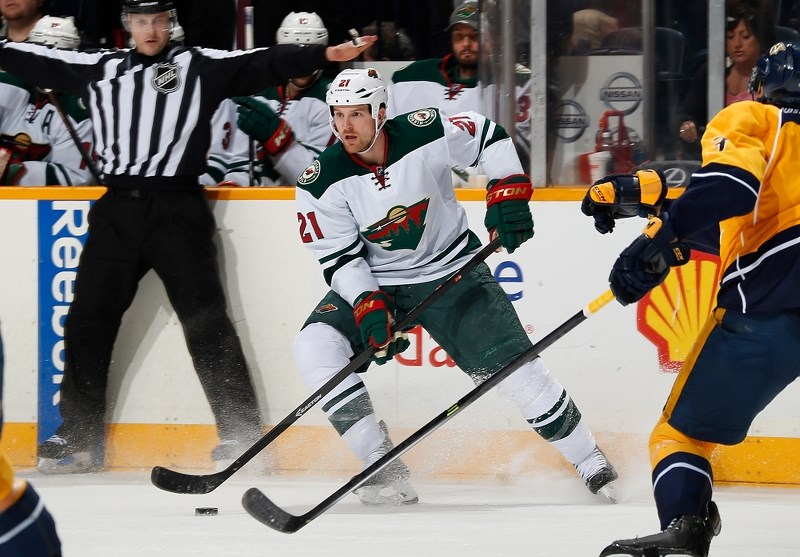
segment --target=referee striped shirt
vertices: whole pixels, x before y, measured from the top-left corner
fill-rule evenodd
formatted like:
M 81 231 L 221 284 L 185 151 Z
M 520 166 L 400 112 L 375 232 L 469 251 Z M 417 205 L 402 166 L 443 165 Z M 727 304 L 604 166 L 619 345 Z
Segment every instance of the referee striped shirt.
M 36 44 L 0 41 L 0 68 L 34 85 L 79 95 L 90 112 L 94 130 L 96 150 L 106 182 L 110 185 L 127 183 L 126 178 L 136 178 L 137 187 L 147 187 L 142 178 L 179 178 L 182 183 L 190 178 L 196 185 L 196 177 L 205 172 L 210 139 L 210 123 L 215 110 L 222 100 L 232 96 L 256 94 L 265 88 L 285 83 L 289 78 L 309 75 L 326 65 L 325 46 L 276 45 L 272 47 L 245 51 L 226 51 L 169 44 L 158 56 L 150 57 L 129 49 L 86 52 L 61 50 Z

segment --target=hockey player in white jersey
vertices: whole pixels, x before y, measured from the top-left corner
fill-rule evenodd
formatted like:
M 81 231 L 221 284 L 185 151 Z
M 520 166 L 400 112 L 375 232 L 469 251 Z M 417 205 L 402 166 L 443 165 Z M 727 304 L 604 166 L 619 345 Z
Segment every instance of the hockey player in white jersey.
M 499 235 L 502 245 L 511 253 L 534 234 L 529 202 L 533 187 L 521 167 L 510 138 L 502 127 L 473 111 L 447 116 L 435 108 L 422 109 L 386 119 L 387 90 L 376 69 L 343 70 L 334 80 L 327 96 L 332 127 L 340 142 L 327 149 L 298 179 L 296 197 L 301 239 L 320 261 L 324 277 L 331 289 L 314 310 L 295 339 L 294 362 L 310 388 L 317 390 L 369 344 L 379 349 L 373 359 L 381 365 L 410 345 L 402 335 L 389 336 L 392 324 L 429 295 L 480 248 L 480 239 L 468 226 L 465 210 L 457 201 L 450 178 L 450 166 L 482 163 L 489 177 L 485 224 L 491 236 Z M 426 310 L 417 321 L 475 382 L 482 382 L 532 346 L 509 299 L 483 263 Z M 612 483 L 618 476 L 596 443 L 574 402 L 537 357 L 501 383 L 499 392 L 519 408 L 525 419 L 575 467 L 591 492 L 613 497 Z M 348 447 L 368 467 L 393 447 L 383 422 L 377 421 L 362 377 L 354 373 L 321 400 L 323 410 Z M 408 482 L 409 470 L 397 459 L 355 491 L 365 504 L 404 504 L 417 502 L 418 496 Z
M 207 172 L 202 178 L 203 185 L 219 184 L 245 186 L 293 185 L 297 177 L 324 149 L 336 140 L 330 130 L 325 95 L 331 80 L 323 77 L 321 70 L 307 77 L 289 79 L 284 85 L 267 89 L 255 96 L 230 99 L 223 102 L 212 120 L 212 143 Z M 314 12 L 291 12 L 283 20 L 276 34 L 277 44 L 328 44 L 328 32 L 321 18 Z M 251 161 L 250 144 L 255 142 L 255 160 Z M 255 184 L 251 184 L 250 168 L 253 164 Z
M 5 72 L 0 72 L 0 148 L 9 157 L 0 176 L 0 182 L 4 185 L 31 186 L 56 185 L 86 185 L 94 182 L 87 163 L 83 158 L 68 128 L 48 94 Z M 61 18 L 45 16 L 37 21 L 28 38 L 29 42 L 61 48 L 74 49 L 78 47 L 80 39 L 72 18 Z M 93 145 L 91 121 L 79 98 L 73 95 L 54 93 L 72 127 L 86 152 L 91 154 Z

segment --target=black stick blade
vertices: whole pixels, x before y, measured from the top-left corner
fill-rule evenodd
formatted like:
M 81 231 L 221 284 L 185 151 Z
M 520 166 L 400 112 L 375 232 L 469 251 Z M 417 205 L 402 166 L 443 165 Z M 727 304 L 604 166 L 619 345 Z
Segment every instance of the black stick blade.
M 309 522 L 302 518 L 291 514 L 281 508 L 274 503 L 257 488 L 250 488 L 244 494 L 242 500 L 242 504 L 246 511 L 254 518 L 260 522 L 280 532 L 289 533 L 294 533 Z
M 155 466 L 151 472 L 151 482 L 157 487 L 165 491 L 182 494 L 205 494 L 211 492 L 224 482 L 231 475 L 227 469 L 214 474 L 196 475 L 187 474 L 183 473 L 159 466 Z

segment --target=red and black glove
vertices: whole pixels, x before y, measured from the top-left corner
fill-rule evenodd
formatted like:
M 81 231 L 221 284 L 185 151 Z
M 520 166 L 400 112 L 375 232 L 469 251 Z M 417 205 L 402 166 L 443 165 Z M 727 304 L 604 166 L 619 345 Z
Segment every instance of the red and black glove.
M 508 253 L 512 253 L 524 242 L 534 236 L 534 226 L 529 204 L 533 192 L 533 188 L 529 176 L 522 174 L 514 174 L 500 180 L 491 180 L 487 187 L 487 211 L 485 217 L 485 224 L 491 239 L 499 235 L 502 246 L 507 249 Z
M 21 161 L 14 148 L 14 143 L 3 138 L 0 142 L 0 184 L 5 185 L 18 185 L 21 178 L 25 175 L 26 171 L 25 165 Z
M 380 289 L 373 292 L 364 292 L 356 301 L 354 308 L 354 316 L 356 324 L 359 328 L 364 346 L 371 346 L 378 349 L 372 358 L 378 365 L 382 365 L 410 346 L 406 333 L 399 331 L 393 334 L 391 328 L 394 322 L 394 305 L 389 295 Z
M 4 185 L 15 186 L 19 185 L 20 181 L 27 171 L 24 163 L 11 163 L 6 168 L 0 181 Z

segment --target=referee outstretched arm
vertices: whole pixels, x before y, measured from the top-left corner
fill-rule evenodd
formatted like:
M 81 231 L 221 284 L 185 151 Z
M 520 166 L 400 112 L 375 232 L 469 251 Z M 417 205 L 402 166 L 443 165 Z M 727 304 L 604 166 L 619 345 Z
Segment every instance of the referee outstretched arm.
M 256 94 L 267 87 L 285 83 L 289 78 L 308 75 L 332 62 L 352 60 L 376 40 L 376 36 L 363 37 L 357 47 L 352 41 L 333 47 L 285 44 L 245 51 L 226 51 L 184 46 L 171 42 L 168 35 L 155 37 L 158 25 L 172 26 L 168 0 L 160 0 L 167 9 L 160 22 L 158 14 L 122 13 L 132 35 L 139 38 L 134 49 L 114 49 L 89 52 L 69 51 L 28 43 L 0 41 L 0 67 L 33 85 L 80 95 L 90 112 L 96 137 L 96 151 L 106 177 L 119 174 L 137 176 L 200 176 L 205 170 L 205 159 L 210 140 L 210 121 L 219 103 L 227 97 Z M 141 3 L 129 0 L 125 5 Z

